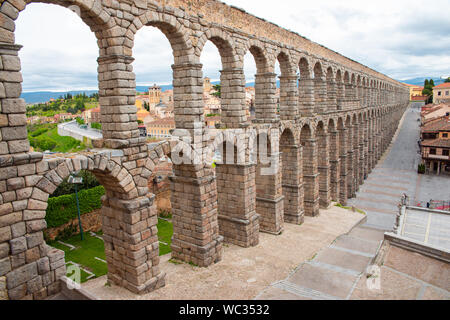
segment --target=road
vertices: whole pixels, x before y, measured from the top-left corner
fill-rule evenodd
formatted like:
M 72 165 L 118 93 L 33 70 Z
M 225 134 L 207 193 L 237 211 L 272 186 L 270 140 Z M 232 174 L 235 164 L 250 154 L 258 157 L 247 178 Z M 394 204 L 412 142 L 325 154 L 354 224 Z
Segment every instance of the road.
M 406 112 L 400 126 L 399 130 L 390 147 L 364 183 L 357 194 L 356 198 L 349 200 L 349 204 L 362 209 L 367 212 L 367 218 L 366 227 L 384 230 L 392 230 L 395 220 L 395 216 L 398 210 L 397 205 L 403 193 L 407 194 L 410 198 L 426 202 L 432 199 L 437 200 L 450 200 L 450 178 L 443 176 L 419 175 L 417 169 L 420 162 L 420 155 L 418 143 L 420 136 L 420 108 L 421 104 L 413 103 Z

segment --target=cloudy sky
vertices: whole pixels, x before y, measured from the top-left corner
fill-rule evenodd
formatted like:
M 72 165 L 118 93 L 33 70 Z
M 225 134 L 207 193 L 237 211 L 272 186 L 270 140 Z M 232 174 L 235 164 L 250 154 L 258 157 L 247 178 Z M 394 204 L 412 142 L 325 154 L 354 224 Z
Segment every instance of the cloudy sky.
M 450 7 L 449 0 L 434 0 L 430 5 L 421 0 L 381 0 L 375 1 L 345 0 L 318 0 L 314 1 L 294 0 L 279 0 L 275 6 L 273 0 L 224 0 L 228 4 L 235 5 L 257 16 L 294 31 L 310 39 L 396 79 L 402 80 L 418 77 L 431 77 L 450 76 Z M 24 46 L 20 53 L 24 83 L 24 91 L 93 89 L 97 88 L 97 63 L 98 51 L 95 37 L 76 14 L 64 8 L 43 4 L 31 4 L 19 16 L 16 29 L 16 42 Z M 151 27 L 140 29 L 136 37 L 134 52 L 136 60 L 133 65 L 137 78 L 138 85 L 161 84 L 170 83 L 172 79 L 171 66 L 173 59 L 169 43 L 160 31 Z M 217 50 L 212 44 L 208 43 L 202 55 L 205 75 L 218 80 L 220 67 L 220 58 Z M 245 61 L 245 74 L 248 81 L 252 80 L 256 67 L 249 53 Z

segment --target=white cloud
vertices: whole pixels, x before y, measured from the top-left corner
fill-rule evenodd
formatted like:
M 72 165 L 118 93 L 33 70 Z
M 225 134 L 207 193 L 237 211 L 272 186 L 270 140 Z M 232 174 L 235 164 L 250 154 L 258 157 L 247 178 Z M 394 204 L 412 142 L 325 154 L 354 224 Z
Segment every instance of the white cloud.
M 251 13 L 291 30 L 359 62 L 397 79 L 403 79 L 421 76 L 438 76 L 450 74 L 450 13 L 447 0 L 435 0 L 432 5 L 426 5 L 420 0 L 381 0 L 374 2 L 351 0 L 322 0 L 316 1 L 290 0 L 278 1 L 275 5 L 273 0 L 225 0 L 226 3 L 240 7 Z M 95 36 L 76 14 L 67 9 L 58 6 L 42 4 L 30 4 L 20 15 L 16 24 L 16 42 L 25 46 L 20 52 L 25 91 L 31 91 L 48 89 L 61 90 L 97 87 L 97 65 L 98 49 Z M 136 34 L 134 53 L 135 60 L 133 64 L 138 85 L 162 84 L 171 82 L 173 58 L 169 42 L 159 29 L 146 26 Z M 216 80 L 220 77 L 221 64 L 219 53 L 213 44 L 208 42 L 201 57 L 204 75 Z M 244 70 L 247 81 L 252 80 L 256 71 L 254 59 L 249 53 L 244 60 Z

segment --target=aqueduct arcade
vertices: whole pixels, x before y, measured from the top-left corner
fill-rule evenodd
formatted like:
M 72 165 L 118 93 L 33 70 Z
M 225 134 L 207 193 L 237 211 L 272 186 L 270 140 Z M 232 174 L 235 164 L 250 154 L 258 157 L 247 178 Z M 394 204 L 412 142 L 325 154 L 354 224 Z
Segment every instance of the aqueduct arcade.
M 146 183 L 161 156 L 179 154 L 187 160 L 175 164 L 171 182 L 174 232 L 171 257 L 205 267 L 221 261 L 224 241 L 245 247 L 258 245 L 259 231 L 280 234 L 285 223 L 301 224 L 305 215 L 314 216 L 335 201 L 345 204 L 356 192 L 389 145 L 409 101 L 409 89 L 390 78 L 292 32 L 215 0 L 168 1 L 136 0 L 3 0 L 0 7 L 0 276 L 9 299 L 43 299 L 60 291 L 59 278 L 66 273 L 63 252 L 48 247 L 43 238 L 47 200 L 62 180 L 74 171 L 85 169 L 94 173 L 106 190 L 102 209 L 103 229 L 109 281 L 139 294 L 157 289 L 165 285 L 165 272 L 159 268 L 156 207 Z M 77 11 L 99 41 L 98 78 L 103 137 L 94 152 L 48 158 L 41 153 L 31 152 L 27 137 L 25 100 L 21 99 L 21 64 L 18 55 L 21 46 L 15 42 L 15 21 L 28 4 L 34 2 L 55 4 Z M 142 27 L 154 26 L 166 35 L 174 52 L 173 77 L 176 128 L 192 136 L 188 149 L 201 158 L 207 158 L 222 146 L 231 144 L 237 155 L 234 163 L 224 163 L 214 166 L 177 149 L 178 141 L 150 145 L 139 135 L 135 103 L 136 82 L 132 67 L 134 36 Z M 222 131 L 213 139 L 209 139 L 203 113 L 203 76 L 200 58 L 204 44 L 209 41 L 216 45 L 221 55 Z M 255 103 L 256 119 L 250 119 L 245 109 L 245 78 L 243 70 L 243 57 L 248 51 L 254 56 L 257 68 L 255 79 L 256 99 Z M 252 150 L 252 145 L 264 143 L 268 149 L 266 158 L 277 163 L 274 169 Z M 276 99 L 277 76 L 274 70 L 277 60 L 280 65 L 280 104 Z

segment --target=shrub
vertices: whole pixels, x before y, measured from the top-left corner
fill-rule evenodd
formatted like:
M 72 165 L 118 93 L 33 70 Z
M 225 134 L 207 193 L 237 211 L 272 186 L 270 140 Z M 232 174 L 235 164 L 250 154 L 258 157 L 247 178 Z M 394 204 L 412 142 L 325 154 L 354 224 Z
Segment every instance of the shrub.
M 418 173 L 421 174 L 425 174 L 426 169 L 425 164 L 419 164 L 418 167 Z
M 62 225 L 77 217 L 76 194 L 71 194 L 52 198 L 49 198 L 46 213 L 46 221 L 49 228 L 57 227 Z M 94 188 L 80 191 L 78 193 L 80 209 L 80 214 L 88 213 L 100 208 L 102 207 L 101 197 L 105 194 L 105 190 L 103 186 L 99 186 Z
M 99 123 L 91 123 L 91 128 L 100 130 L 102 129 L 102 125 Z
M 77 187 L 79 191 L 87 189 L 91 189 L 100 185 L 94 174 L 89 171 L 85 170 L 81 170 L 78 176 L 83 178 L 83 183 Z M 63 181 L 57 188 L 50 197 L 50 198 L 73 194 L 75 193 L 75 185 L 68 182 L 68 176 Z

